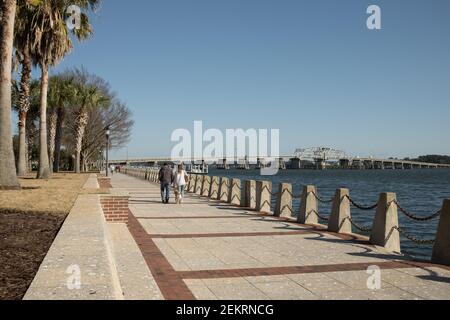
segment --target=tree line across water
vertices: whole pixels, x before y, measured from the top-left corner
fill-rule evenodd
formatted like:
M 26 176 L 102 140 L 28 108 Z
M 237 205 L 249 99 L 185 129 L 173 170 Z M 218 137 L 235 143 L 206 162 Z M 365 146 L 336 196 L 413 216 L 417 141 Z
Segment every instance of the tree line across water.
M 18 176 L 23 176 L 35 167 L 38 179 L 49 179 L 52 173 L 64 169 L 82 172 L 103 158 L 103 151 L 106 145 L 106 130 L 110 131 L 111 147 L 121 147 L 128 141 L 133 124 L 130 111 L 126 105 L 119 100 L 106 81 L 82 68 L 69 70 L 53 76 L 49 76 L 49 70 L 60 62 L 73 48 L 73 40 L 84 41 L 94 33 L 89 18 L 89 13 L 95 11 L 100 4 L 100 0 L 1 0 L 0 15 L 0 183 L 0 189 L 9 189 L 20 188 Z M 72 5 L 76 5 L 81 9 L 80 24 L 79 28 L 69 29 L 65 21 L 66 9 Z M 12 137 L 11 113 L 14 109 L 18 115 L 18 134 Z M 40 80 L 32 79 L 32 68 L 40 70 Z M 16 69 L 20 72 L 18 79 L 13 79 L 12 75 Z

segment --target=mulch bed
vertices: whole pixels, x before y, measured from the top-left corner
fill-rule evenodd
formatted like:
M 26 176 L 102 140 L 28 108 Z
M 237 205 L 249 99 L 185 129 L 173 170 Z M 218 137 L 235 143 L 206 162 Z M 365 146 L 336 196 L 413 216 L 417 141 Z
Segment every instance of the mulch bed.
M 47 213 L 43 212 L 35 213 L 30 213 L 7 210 L 0 209 L 0 300 L 21 300 L 31 284 L 42 262 L 51 246 L 67 215 L 65 214 Z

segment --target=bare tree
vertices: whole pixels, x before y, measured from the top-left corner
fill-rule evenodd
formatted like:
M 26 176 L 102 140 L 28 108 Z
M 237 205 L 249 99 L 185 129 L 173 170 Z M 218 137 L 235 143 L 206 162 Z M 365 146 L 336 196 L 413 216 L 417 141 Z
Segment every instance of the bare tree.
M 123 103 L 115 100 L 109 108 L 103 109 L 92 109 L 89 118 L 89 122 L 86 128 L 85 137 L 82 148 L 82 157 L 83 169 L 86 170 L 88 165 L 97 161 L 102 157 L 102 153 L 106 146 L 106 128 L 109 128 L 110 132 L 110 149 L 120 148 L 124 146 L 129 142 L 134 121 L 130 118 L 132 117 L 130 109 Z

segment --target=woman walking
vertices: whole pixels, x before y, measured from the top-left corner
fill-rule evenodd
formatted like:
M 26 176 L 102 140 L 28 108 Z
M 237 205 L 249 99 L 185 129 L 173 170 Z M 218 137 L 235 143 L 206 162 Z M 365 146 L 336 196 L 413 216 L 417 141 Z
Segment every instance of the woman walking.
M 183 165 L 179 165 L 177 170 L 175 174 L 174 184 L 176 196 L 176 202 L 177 204 L 181 204 L 183 200 L 186 186 L 189 178 L 185 170 Z

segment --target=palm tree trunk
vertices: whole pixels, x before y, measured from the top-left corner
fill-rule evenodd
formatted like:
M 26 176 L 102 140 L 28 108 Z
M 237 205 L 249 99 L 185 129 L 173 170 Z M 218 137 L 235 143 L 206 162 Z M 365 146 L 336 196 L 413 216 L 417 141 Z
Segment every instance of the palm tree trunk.
M 53 167 L 55 152 L 55 146 L 56 136 L 57 124 L 58 116 L 57 109 L 53 109 L 49 120 L 49 144 L 48 148 L 49 154 L 49 162 Z
M 19 182 L 16 174 L 16 170 L 11 131 L 11 81 L 12 59 L 15 15 L 16 11 L 16 0 L 3 0 L 0 8 L 2 17 L 0 27 L 0 160 L 0 189 L 16 189 L 20 188 Z
M 48 67 L 45 63 L 41 63 L 41 91 L 40 95 L 41 100 L 40 105 L 40 117 L 39 140 L 39 162 L 38 179 L 49 179 L 51 174 L 50 173 L 48 152 L 47 135 L 47 104 L 48 82 Z
M 26 113 L 20 110 L 19 115 L 19 147 L 18 151 L 17 172 L 18 177 L 22 177 L 26 175 L 28 171 L 27 166 L 27 156 L 26 129 Z
M 58 113 L 57 117 L 58 117 L 56 130 L 55 145 L 55 153 L 53 165 L 53 172 L 57 173 L 58 171 L 59 173 L 61 154 L 61 149 L 63 134 L 63 130 L 64 116 L 65 116 L 63 107 L 59 107 L 57 113 Z
M 27 173 L 27 162 L 26 129 L 27 112 L 28 112 L 30 105 L 29 99 L 30 91 L 31 67 L 31 62 L 29 52 L 25 50 L 23 53 L 22 68 L 22 73 L 20 85 L 19 110 L 19 146 L 17 172 L 18 176 L 25 176 Z
M 27 166 L 29 173 L 33 170 L 32 166 L 33 148 L 35 147 L 36 137 L 36 131 L 37 133 L 36 127 L 33 121 L 33 117 L 27 116 L 26 130 L 27 134 L 26 137 L 27 147 L 26 152 L 27 150 L 27 157 L 26 155 L 27 162 Z
M 75 133 L 76 137 L 75 138 L 76 142 L 75 147 L 76 155 L 75 170 L 76 174 L 81 172 L 81 159 L 82 143 L 84 136 L 85 130 L 88 122 L 89 116 L 87 112 L 84 107 L 82 107 L 79 114 L 77 121 L 76 131 Z

